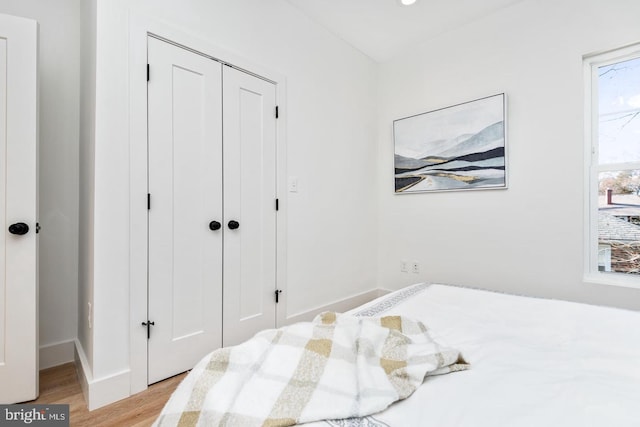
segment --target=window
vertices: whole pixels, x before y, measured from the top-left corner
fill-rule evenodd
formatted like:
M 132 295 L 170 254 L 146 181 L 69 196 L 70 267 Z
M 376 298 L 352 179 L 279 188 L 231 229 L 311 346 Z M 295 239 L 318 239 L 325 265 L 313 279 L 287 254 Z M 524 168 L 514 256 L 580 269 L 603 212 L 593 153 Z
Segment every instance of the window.
M 586 158 L 588 167 L 586 239 L 588 245 L 587 254 L 587 280 L 606 283 L 640 287 L 640 44 L 585 58 L 586 92 Z

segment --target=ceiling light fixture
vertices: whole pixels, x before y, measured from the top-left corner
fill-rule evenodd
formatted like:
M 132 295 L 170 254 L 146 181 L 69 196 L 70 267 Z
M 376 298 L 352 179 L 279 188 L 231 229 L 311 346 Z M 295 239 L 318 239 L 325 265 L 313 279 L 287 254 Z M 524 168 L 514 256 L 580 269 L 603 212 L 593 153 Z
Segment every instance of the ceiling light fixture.
M 415 0 L 398 0 L 398 3 L 403 6 L 407 6 L 412 5 L 417 1 Z

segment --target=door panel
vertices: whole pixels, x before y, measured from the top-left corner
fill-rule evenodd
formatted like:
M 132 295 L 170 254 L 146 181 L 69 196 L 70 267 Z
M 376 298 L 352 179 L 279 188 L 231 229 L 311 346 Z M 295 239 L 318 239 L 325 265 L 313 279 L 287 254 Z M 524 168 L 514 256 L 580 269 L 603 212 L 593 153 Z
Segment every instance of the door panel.
M 149 117 L 149 192 L 151 196 L 149 215 L 149 320 L 155 322 L 150 331 L 149 350 L 149 384 L 192 368 L 199 359 L 222 344 L 221 332 L 222 312 L 222 230 L 213 231 L 208 227 L 211 221 L 222 221 L 222 180 L 221 65 L 210 59 L 156 39 L 149 37 L 148 54 L 150 69 L 150 79 L 148 87 Z
M 225 219 L 224 304 L 223 341 L 225 346 L 234 345 L 249 338 L 260 330 L 275 327 L 276 254 L 276 152 L 275 85 L 271 83 L 229 67 L 224 67 L 223 74 L 224 86 L 224 197 Z M 239 227 L 234 230 L 228 228 L 228 221 L 239 221 Z
M 38 27 L 35 21 L 0 14 L 0 228 L 0 318 L 0 403 L 5 404 L 31 400 L 37 397 L 38 392 L 37 255 L 36 219 L 37 215 L 37 39 Z M 30 228 L 26 234 L 13 234 L 8 231 L 10 225 L 20 221 Z
M 6 111 L 6 95 L 7 89 L 6 85 L 7 71 L 7 52 L 6 39 L 0 39 L 0 129 L 6 129 L 7 122 Z M 0 132 L 0 153 L 4 156 L 0 160 L 0 224 L 6 225 L 6 161 L 4 154 L 6 151 L 6 137 L 5 132 Z M 6 347 L 5 334 L 6 322 L 5 318 L 7 313 L 6 288 L 7 284 L 5 280 L 0 291 L 0 367 L 6 363 Z M 6 233 L 0 233 L 0 277 L 4 277 L 6 269 Z

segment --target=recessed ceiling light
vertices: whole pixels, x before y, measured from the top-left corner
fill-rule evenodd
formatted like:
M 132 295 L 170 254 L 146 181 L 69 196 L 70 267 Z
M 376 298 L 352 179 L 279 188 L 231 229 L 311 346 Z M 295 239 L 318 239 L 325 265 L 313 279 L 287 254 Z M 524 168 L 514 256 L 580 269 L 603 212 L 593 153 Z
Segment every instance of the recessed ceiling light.
M 415 0 L 398 0 L 399 4 L 403 6 L 408 6 L 413 4 L 417 1 Z

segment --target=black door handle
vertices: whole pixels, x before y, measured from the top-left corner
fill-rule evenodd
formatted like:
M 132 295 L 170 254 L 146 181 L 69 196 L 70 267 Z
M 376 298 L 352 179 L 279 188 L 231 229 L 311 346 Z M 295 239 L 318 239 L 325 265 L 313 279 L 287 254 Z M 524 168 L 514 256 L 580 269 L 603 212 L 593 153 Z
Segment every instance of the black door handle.
M 18 222 L 18 223 L 11 224 L 8 229 L 11 234 L 18 235 L 23 235 L 27 234 L 29 230 L 29 226 L 26 224 L 22 222 Z
M 215 231 L 220 229 L 221 227 L 221 223 L 217 221 L 211 221 L 209 224 L 209 226 L 210 230 Z
M 233 230 L 238 229 L 240 224 L 236 221 L 234 220 L 232 220 L 228 222 L 228 227 Z

